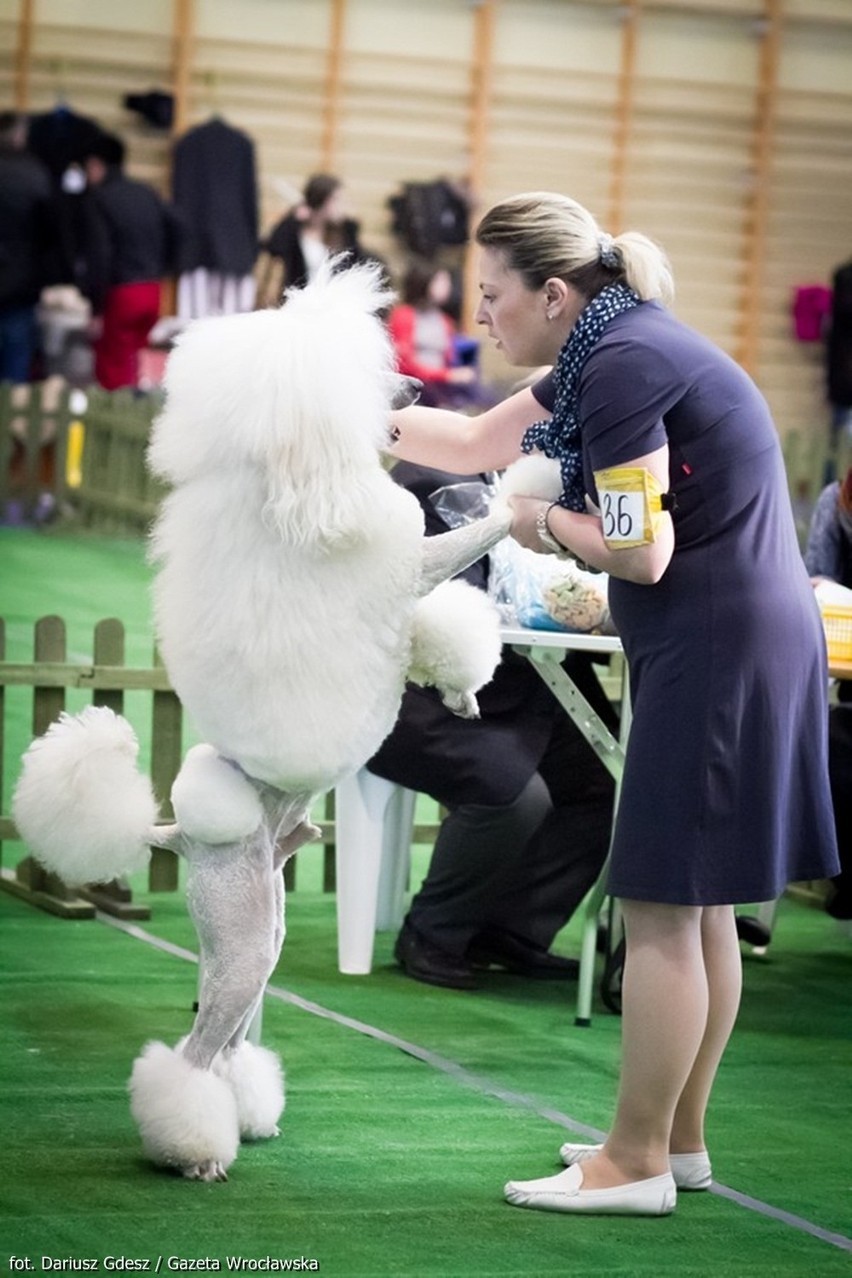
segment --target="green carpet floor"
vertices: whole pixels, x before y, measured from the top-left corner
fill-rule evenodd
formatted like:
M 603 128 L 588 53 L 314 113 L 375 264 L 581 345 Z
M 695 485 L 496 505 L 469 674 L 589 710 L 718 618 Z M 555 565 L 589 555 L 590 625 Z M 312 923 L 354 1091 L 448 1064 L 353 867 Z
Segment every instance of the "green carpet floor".
M 288 1102 L 280 1139 L 243 1147 L 226 1185 L 195 1185 L 147 1166 L 128 1109 L 126 1082 L 133 1058 L 148 1038 L 174 1042 L 190 1027 L 197 969 L 183 954 L 196 946 L 180 892 L 154 896 L 134 882 L 135 896 L 151 906 L 152 919 L 127 932 L 101 920 L 57 920 L 0 891 L 0 1123 L 5 1134 L 0 1183 L 0 1264 L 6 1272 L 82 1270 L 84 1260 L 99 1261 L 100 1272 L 141 1260 L 165 1274 L 193 1259 L 225 1270 L 231 1262 L 316 1262 L 321 1273 L 336 1275 L 461 1275 L 766 1276 L 849 1274 L 852 1227 L 850 979 L 852 939 L 821 911 L 784 900 L 766 957 L 745 956 L 745 989 L 740 1021 L 720 1073 L 708 1134 L 718 1186 L 711 1194 L 681 1195 L 675 1215 L 663 1220 L 560 1217 L 511 1209 L 500 1198 L 503 1181 L 557 1171 L 556 1150 L 568 1134 L 605 1130 L 615 1097 L 620 1021 L 596 1005 L 591 1029 L 572 1025 L 574 985 L 539 984 L 494 974 L 479 993 L 443 991 L 409 981 L 391 963 L 392 935 L 377 937 L 375 971 L 367 978 L 337 973 L 334 901 L 320 891 L 320 850 L 300 852 L 299 887 L 288 900 L 288 939 L 264 1007 L 263 1042 L 281 1053 L 287 1070 Z M 17 660 L 35 617 L 52 611 L 68 617 L 82 652 L 94 619 L 121 616 L 146 662 L 150 652 L 146 570 L 137 544 L 0 530 L 0 610 Z M 557 941 L 562 953 L 576 949 L 576 928 L 570 925 Z M 21 845 L 5 844 L 2 863 L 13 865 Z M 414 882 L 426 861 L 419 851 Z

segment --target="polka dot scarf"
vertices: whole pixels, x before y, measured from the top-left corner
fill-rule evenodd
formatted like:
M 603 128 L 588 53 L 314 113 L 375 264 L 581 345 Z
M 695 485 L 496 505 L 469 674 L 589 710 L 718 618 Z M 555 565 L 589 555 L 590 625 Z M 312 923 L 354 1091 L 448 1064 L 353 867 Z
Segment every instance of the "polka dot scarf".
M 560 353 L 554 371 L 555 400 L 552 418 L 534 424 L 525 432 L 521 445 L 523 452 L 528 453 L 537 450 L 560 462 L 563 484 L 559 504 L 571 510 L 585 511 L 585 488 L 582 463 L 581 426 L 577 409 L 579 377 L 586 360 L 611 320 L 619 314 L 638 305 L 641 298 L 625 284 L 617 283 L 605 288 L 585 306 Z

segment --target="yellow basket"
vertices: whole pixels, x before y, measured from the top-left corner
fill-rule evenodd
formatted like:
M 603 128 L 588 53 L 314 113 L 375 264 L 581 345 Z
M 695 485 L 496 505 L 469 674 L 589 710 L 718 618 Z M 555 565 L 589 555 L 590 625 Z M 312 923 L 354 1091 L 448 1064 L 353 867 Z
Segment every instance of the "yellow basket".
M 822 605 L 821 611 L 826 637 L 828 652 L 828 664 L 833 671 L 852 674 L 852 606 Z

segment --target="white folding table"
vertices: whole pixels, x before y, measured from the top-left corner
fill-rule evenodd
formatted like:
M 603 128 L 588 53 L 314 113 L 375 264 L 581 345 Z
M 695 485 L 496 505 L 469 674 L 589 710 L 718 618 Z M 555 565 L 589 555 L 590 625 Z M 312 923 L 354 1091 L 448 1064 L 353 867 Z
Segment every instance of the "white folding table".
M 375 929 L 399 927 L 410 862 L 410 846 L 416 794 L 361 769 L 337 785 L 335 804 L 336 838 L 336 896 L 338 927 L 338 967 L 342 973 L 356 975 L 371 972 Z M 583 651 L 606 656 L 623 651 L 618 637 L 506 627 L 501 630 L 502 641 L 529 660 L 616 781 L 617 803 L 630 715 L 628 680 L 625 667 L 622 686 L 620 740 L 615 738 L 560 664 L 568 651 Z M 587 1027 L 591 1023 L 598 917 L 605 894 L 606 864 L 583 905 L 583 928 L 575 1024 Z
M 615 780 L 616 786 L 614 813 L 618 803 L 626 743 L 631 720 L 628 671 L 626 661 L 623 668 L 619 740 L 614 736 L 573 682 L 561 664 L 568 652 L 577 651 L 606 655 L 623 652 L 619 637 L 516 628 L 502 628 L 503 643 L 528 659 Z M 608 857 L 596 883 L 587 896 L 583 908 L 583 925 L 575 1025 L 590 1026 L 599 915 L 606 892 Z

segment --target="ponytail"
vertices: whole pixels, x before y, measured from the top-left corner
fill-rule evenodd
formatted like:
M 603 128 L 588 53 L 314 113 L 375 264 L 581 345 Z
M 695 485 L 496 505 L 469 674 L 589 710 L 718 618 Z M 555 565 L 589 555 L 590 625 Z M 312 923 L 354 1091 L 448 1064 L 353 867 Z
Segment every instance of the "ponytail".
M 658 299 L 668 304 L 674 296 L 674 283 L 670 264 L 662 249 L 645 235 L 629 231 L 615 237 L 602 232 L 595 219 L 584 207 L 568 197 L 548 192 L 531 192 L 504 200 L 486 213 L 477 227 L 476 240 L 483 247 L 501 251 L 509 267 L 521 274 L 528 288 L 536 290 L 550 277 L 561 278 L 589 300 L 610 284 L 624 281 L 643 300 Z

